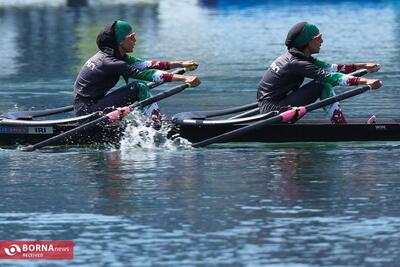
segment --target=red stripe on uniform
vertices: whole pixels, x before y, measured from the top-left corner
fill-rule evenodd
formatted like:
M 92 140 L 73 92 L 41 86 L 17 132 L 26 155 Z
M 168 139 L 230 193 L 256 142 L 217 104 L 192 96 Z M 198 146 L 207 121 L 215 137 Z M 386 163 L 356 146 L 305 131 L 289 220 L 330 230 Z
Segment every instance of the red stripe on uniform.
M 162 79 L 166 82 L 171 82 L 173 77 L 173 74 L 169 73 L 163 73 L 161 76 Z
M 160 61 L 152 60 L 151 63 L 152 64 L 148 67 L 151 69 L 168 70 L 170 69 L 170 63 L 167 61 Z
M 350 76 L 349 80 L 348 81 L 349 85 L 358 85 L 360 80 L 360 77 L 356 77 Z
M 346 74 L 356 71 L 356 67 L 355 64 L 338 64 L 338 72 L 344 73 Z

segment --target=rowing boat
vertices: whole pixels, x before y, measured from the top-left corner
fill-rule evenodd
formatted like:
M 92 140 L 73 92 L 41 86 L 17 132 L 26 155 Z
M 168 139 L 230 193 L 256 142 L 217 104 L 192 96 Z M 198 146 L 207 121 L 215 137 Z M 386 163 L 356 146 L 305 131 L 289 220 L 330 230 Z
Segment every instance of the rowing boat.
M 400 120 L 392 118 L 378 118 L 375 124 L 367 124 L 368 118 L 349 119 L 349 123 L 344 125 L 331 125 L 328 120 L 304 118 L 294 124 L 286 123 L 267 125 L 260 130 L 236 137 L 228 142 L 256 142 L 271 143 L 294 142 L 326 142 L 349 141 L 400 141 Z M 215 111 L 199 112 L 183 112 L 173 116 L 171 129 L 167 135 L 171 138 L 182 137 L 193 143 L 199 142 L 218 135 L 238 129 L 264 119 L 274 114 L 246 116 L 252 112 L 246 111 L 239 115 L 218 119 L 213 118 L 231 114 L 235 111 L 239 111 L 251 108 L 254 104 L 235 108 Z M 79 117 L 51 120 L 35 120 L 26 115 L 31 113 L 18 113 L 25 116 L 7 116 L 0 117 L 0 146 L 28 145 L 37 143 L 75 128 L 100 116 L 96 113 Z M 118 144 L 124 133 L 127 124 L 125 120 L 106 126 L 99 126 L 81 133 L 59 141 L 56 145 Z M 49 114 L 48 110 L 43 113 Z
M 310 119 L 304 118 L 295 123 L 279 123 L 266 125 L 262 128 L 233 138 L 228 142 L 256 142 L 271 143 L 294 142 L 327 142 L 350 141 L 400 141 L 400 120 L 392 118 L 379 118 L 373 123 L 368 123 L 368 118 L 363 118 L 349 119 L 348 124 L 336 125 L 331 124 L 327 119 Z M 256 113 L 256 109 L 244 112 L 242 114 L 225 119 L 211 119 L 209 118 L 222 116 L 231 115 L 238 111 L 243 111 L 250 108 L 254 108 L 257 104 L 253 104 L 231 109 L 215 111 L 207 111 L 185 112 L 177 114 L 173 117 L 173 122 L 174 126 L 171 133 L 186 139 L 193 143 L 200 142 L 219 135 L 233 131 L 266 119 L 266 118 L 275 116 L 277 113 L 250 115 Z
M 366 92 L 372 88 L 367 85 L 347 91 L 338 95 L 301 107 L 281 113 L 273 112 L 266 114 L 259 114 L 257 103 L 222 110 L 210 111 L 182 112 L 173 116 L 168 138 L 182 137 L 193 143 L 193 147 L 200 147 L 214 143 L 229 142 L 263 142 L 267 143 L 286 142 L 325 142 L 348 141 L 400 141 L 400 120 L 390 118 L 386 119 L 380 118 L 372 123 L 367 123 L 367 119 L 353 119 L 344 125 L 333 125 L 324 120 L 302 119 L 298 122 L 292 118 L 301 118 L 305 113 L 335 102 Z M 0 116 L 0 146 L 29 145 L 27 152 L 48 145 L 59 145 L 70 144 L 83 145 L 97 143 L 110 143 L 117 144 L 123 135 L 128 122 L 120 119 L 128 114 L 135 107 L 142 107 L 180 92 L 189 86 L 184 84 L 158 94 L 150 98 L 106 114 L 99 112 L 79 117 L 54 120 L 34 120 L 34 118 L 67 112 L 72 110 L 72 106 L 41 111 L 8 113 Z M 358 74 L 362 75 L 367 72 L 364 70 Z

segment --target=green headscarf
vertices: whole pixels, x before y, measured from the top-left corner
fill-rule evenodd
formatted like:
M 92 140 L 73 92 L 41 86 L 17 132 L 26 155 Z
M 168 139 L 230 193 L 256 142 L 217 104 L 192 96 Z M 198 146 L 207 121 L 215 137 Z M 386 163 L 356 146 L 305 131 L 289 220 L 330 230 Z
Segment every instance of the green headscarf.
M 115 34 L 117 43 L 120 44 L 126 37 L 128 35 L 131 33 L 132 33 L 132 28 L 130 24 L 124 21 L 122 21 L 118 20 L 115 24 L 114 29 Z
M 311 23 L 307 22 L 304 26 L 302 30 L 298 35 L 293 41 L 293 46 L 296 47 L 303 47 L 307 45 L 311 41 L 313 37 L 317 36 L 319 34 L 319 30 L 317 26 Z

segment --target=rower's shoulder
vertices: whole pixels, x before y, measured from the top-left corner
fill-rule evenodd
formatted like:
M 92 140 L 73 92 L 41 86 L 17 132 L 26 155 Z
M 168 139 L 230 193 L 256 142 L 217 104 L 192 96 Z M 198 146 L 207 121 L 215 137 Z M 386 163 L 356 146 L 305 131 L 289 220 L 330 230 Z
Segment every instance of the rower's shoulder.
M 107 53 L 105 53 L 101 51 L 99 51 L 97 55 L 98 55 L 98 58 L 102 60 L 104 65 L 108 66 L 109 65 L 115 65 L 128 64 L 125 61 Z
M 299 58 L 292 55 L 291 53 L 287 52 L 285 53 L 284 53 L 275 60 L 275 62 L 283 64 L 297 64 L 303 62 L 307 62 Z
M 101 51 L 99 51 L 93 55 L 89 60 L 90 61 L 94 61 L 99 62 L 103 61 L 106 56 L 107 58 L 107 54 Z
M 311 65 L 313 65 L 313 63 L 304 59 L 299 58 L 288 53 L 288 61 L 287 59 L 288 65 L 290 65 L 292 67 L 305 67 Z
M 279 66 L 281 68 L 291 68 L 292 65 L 297 65 L 298 61 L 293 55 L 288 52 L 284 53 L 277 58 L 275 60 L 272 64 L 273 65 Z

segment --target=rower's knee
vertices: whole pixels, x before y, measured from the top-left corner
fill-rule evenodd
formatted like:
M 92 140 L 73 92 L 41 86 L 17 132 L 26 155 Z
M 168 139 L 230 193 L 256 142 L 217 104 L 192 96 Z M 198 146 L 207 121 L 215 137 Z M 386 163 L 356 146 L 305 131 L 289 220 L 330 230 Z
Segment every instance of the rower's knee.
M 144 82 L 139 82 L 138 81 L 137 86 L 139 93 L 139 101 L 144 100 L 152 96 L 150 92 L 150 89 L 148 85 Z
M 321 87 L 321 94 L 320 99 L 322 100 L 326 98 L 330 97 L 334 95 L 333 86 L 331 84 L 327 83 L 320 83 Z

